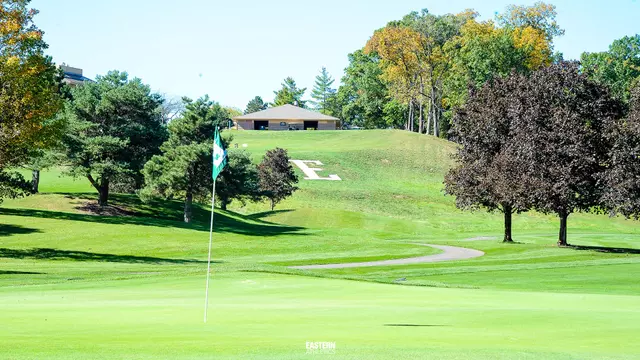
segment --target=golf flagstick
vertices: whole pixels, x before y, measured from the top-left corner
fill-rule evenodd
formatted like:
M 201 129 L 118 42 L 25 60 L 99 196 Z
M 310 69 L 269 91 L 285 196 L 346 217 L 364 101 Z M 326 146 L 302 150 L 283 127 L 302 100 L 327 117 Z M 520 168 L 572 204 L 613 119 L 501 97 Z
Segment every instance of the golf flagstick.
M 205 298 L 204 313 L 204 323 L 208 322 L 207 321 L 208 299 L 209 282 L 210 276 L 211 255 L 212 249 L 212 242 L 213 224 L 214 212 L 215 190 L 216 181 L 214 178 L 212 192 L 211 210 L 210 231 L 208 253 L 207 271 L 206 282 Z
M 212 189 L 211 212 L 210 231 L 208 253 L 207 271 L 205 295 L 204 316 L 204 324 L 207 320 L 208 300 L 209 283 L 211 264 L 212 242 L 214 211 L 216 179 L 223 169 L 226 164 L 226 152 L 225 152 L 222 144 L 217 126 L 215 129 L 213 146 L 212 157 L 212 171 L 213 185 Z

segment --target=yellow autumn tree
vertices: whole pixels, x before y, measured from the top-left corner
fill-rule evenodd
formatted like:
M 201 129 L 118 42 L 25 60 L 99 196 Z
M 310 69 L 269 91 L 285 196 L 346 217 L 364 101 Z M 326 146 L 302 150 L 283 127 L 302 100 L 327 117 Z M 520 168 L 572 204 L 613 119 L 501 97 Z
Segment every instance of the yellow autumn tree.
M 527 28 L 531 28 L 542 32 L 547 41 L 551 42 L 553 38 L 564 34 L 564 30 L 559 26 L 555 18 L 557 14 L 555 5 L 549 4 L 540 1 L 530 6 L 522 5 L 509 5 L 505 12 L 496 16 L 496 20 L 501 27 L 506 27 L 514 29 L 519 28 L 523 29 Z
M 381 60 L 380 64 L 383 70 L 382 78 L 390 84 L 394 89 L 394 97 L 398 100 L 405 103 L 411 99 L 415 98 L 416 92 L 415 88 L 421 73 L 420 44 L 421 43 L 420 34 L 407 27 L 388 26 L 375 32 L 364 48 L 366 53 L 376 52 Z
M 515 48 L 523 50 L 527 54 L 525 64 L 529 70 L 536 70 L 550 65 L 552 61 L 552 50 L 551 43 L 544 32 L 544 31 L 529 26 L 522 28 L 516 28 L 512 30 L 512 35 Z
M 383 69 L 383 77 L 390 85 L 392 97 L 401 102 L 409 105 L 409 117 L 407 128 L 413 131 L 413 110 L 415 106 L 419 120 L 418 131 L 439 135 L 443 110 L 443 80 L 450 68 L 451 62 L 444 50 L 445 44 L 452 38 L 458 35 L 461 27 L 467 19 L 475 18 L 478 14 L 470 9 L 458 14 L 433 15 L 425 9 L 420 12 L 412 12 L 399 21 L 392 22 L 384 28 L 376 32 L 364 49 L 370 52 L 375 51 L 381 59 L 380 65 Z M 425 112 L 427 122 L 425 127 L 424 117 Z
M 32 22 L 37 10 L 27 8 L 31 0 L 0 0 L 0 198 L 7 196 L 15 196 L 20 184 L 20 178 L 4 171 L 8 168 L 19 165 L 31 149 L 41 147 L 48 143 L 53 133 L 47 124 L 61 108 L 61 100 L 59 94 L 59 72 L 50 58 L 43 53 L 47 46 L 42 38 L 43 34 Z
M 463 104 L 466 100 L 469 85 L 480 86 L 490 79 L 499 76 L 505 76 L 512 72 L 526 73 L 550 65 L 552 61 L 552 46 L 544 31 L 530 26 L 517 27 L 505 26 L 499 27 L 494 21 L 487 21 L 479 22 L 474 19 L 470 19 L 461 28 L 460 35 L 454 38 L 444 47 L 453 64 L 447 78 L 448 91 L 445 100 L 446 104 L 453 108 Z

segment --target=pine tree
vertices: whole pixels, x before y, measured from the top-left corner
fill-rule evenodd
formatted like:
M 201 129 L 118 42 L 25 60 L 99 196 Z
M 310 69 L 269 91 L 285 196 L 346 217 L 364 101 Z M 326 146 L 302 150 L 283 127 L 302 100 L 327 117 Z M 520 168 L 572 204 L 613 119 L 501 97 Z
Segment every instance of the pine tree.
M 167 137 L 167 130 L 159 110 L 163 100 L 159 94 L 152 93 L 150 87 L 137 78 L 130 79 L 125 72 L 111 71 L 106 75 L 97 77 L 95 82 L 88 82 L 83 85 L 72 89 L 73 100 L 68 103 L 65 116 L 68 122 L 69 129 L 64 135 L 62 141 L 64 148 L 64 160 L 68 165 L 68 172 L 73 176 L 86 177 L 99 193 L 99 205 L 107 206 L 111 185 L 124 186 L 131 184 L 136 189 L 142 187 L 143 179 L 141 172 L 144 165 L 152 156 L 160 153 L 160 146 Z
M 256 112 L 264 110 L 267 108 L 268 104 L 264 102 L 262 98 L 260 96 L 256 96 L 251 100 L 247 103 L 246 110 L 245 108 L 244 114 L 247 114 Z
M 326 114 L 330 112 L 330 108 L 329 103 L 331 99 L 335 94 L 336 90 L 331 87 L 335 80 L 330 76 L 325 67 L 322 67 L 320 74 L 316 78 L 314 87 L 312 91 L 311 96 L 314 100 L 309 102 L 314 106 L 314 109 L 323 113 Z
M 175 119 L 168 125 L 169 139 L 161 145 L 162 154 L 153 156 L 144 166 L 143 172 L 146 185 L 139 194 L 145 200 L 157 195 L 167 198 L 179 198 L 184 199 L 184 222 L 190 223 L 192 219 L 192 204 L 194 200 L 206 198 L 211 195 L 212 177 L 212 163 L 211 156 L 212 139 L 216 128 L 225 124 L 227 117 L 226 111 L 217 103 L 205 96 L 195 101 L 184 98 L 185 110 L 181 117 Z
M 295 105 L 304 108 L 306 107 L 306 101 L 302 101 L 302 97 L 306 91 L 306 88 L 298 88 L 294 79 L 288 76 L 281 85 L 282 87 L 279 91 L 274 91 L 275 97 L 273 104 L 275 106 L 280 106 L 288 104 Z

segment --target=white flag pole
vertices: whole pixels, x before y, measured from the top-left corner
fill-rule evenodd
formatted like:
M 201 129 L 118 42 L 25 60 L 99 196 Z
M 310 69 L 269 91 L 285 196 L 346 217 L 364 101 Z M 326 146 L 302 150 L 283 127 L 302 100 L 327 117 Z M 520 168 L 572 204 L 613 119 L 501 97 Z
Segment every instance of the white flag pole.
M 216 179 L 214 179 L 213 184 L 212 192 L 211 211 L 210 232 L 208 254 L 207 272 L 206 281 L 205 299 L 204 312 L 204 323 L 208 322 L 207 321 L 208 299 L 209 282 L 211 262 L 212 242 L 213 225 L 214 211 L 215 189 Z

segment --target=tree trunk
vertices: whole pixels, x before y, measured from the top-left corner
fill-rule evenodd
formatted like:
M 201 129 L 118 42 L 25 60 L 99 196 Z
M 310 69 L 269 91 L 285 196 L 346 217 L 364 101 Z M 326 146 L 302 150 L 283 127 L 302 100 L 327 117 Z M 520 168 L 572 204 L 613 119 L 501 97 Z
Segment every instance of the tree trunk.
M 504 219 L 504 237 L 503 242 L 509 243 L 513 242 L 512 233 L 512 215 L 513 211 L 511 206 L 509 205 L 503 205 Z
M 437 89 L 435 86 L 432 86 L 430 100 L 430 110 L 432 114 L 434 131 L 434 136 L 438 137 L 439 135 L 439 121 L 436 97 L 436 93 Z
M 100 185 L 98 190 L 99 192 L 99 204 L 102 208 L 103 207 L 108 205 L 109 187 L 109 180 L 103 178 Z
M 423 134 L 424 130 L 424 126 L 423 109 L 423 102 L 422 97 L 421 97 L 419 105 L 419 133 L 422 134 Z
M 109 182 L 108 178 L 103 177 L 99 185 L 92 176 L 89 172 L 86 176 L 94 188 L 98 191 L 99 195 L 98 202 L 101 207 L 108 206 L 109 186 Z
M 567 240 L 567 219 L 569 214 L 565 211 L 563 211 L 559 213 L 560 221 L 560 228 L 559 233 L 558 246 L 566 246 L 568 245 Z
M 186 223 L 190 223 L 192 219 L 192 207 L 193 195 L 191 191 L 187 191 L 184 204 L 184 222 Z
M 436 123 L 434 118 L 433 105 L 432 107 L 431 99 L 429 99 L 429 114 L 428 114 L 430 126 L 433 126 L 433 134 L 434 136 L 436 131 L 435 129 L 436 127 Z
M 424 130 L 424 126 L 423 107 L 423 102 L 424 96 L 422 95 L 424 91 L 424 85 L 421 80 L 420 85 L 420 89 L 419 114 L 419 133 L 422 134 Z
M 41 170 L 32 170 L 32 179 L 31 183 L 32 187 L 32 192 L 34 193 L 38 193 L 39 191 L 40 171 Z
M 271 212 L 272 211 L 273 211 L 275 207 L 275 204 L 274 199 L 270 199 Z
M 413 107 L 411 106 L 411 102 L 409 102 L 409 114 L 407 116 L 407 127 L 406 125 L 405 130 L 409 131 L 411 123 L 411 112 L 413 111 Z
M 413 132 L 414 118 L 413 100 L 410 100 L 409 105 L 410 106 L 409 111 L 409 124 L 408 131 Z

